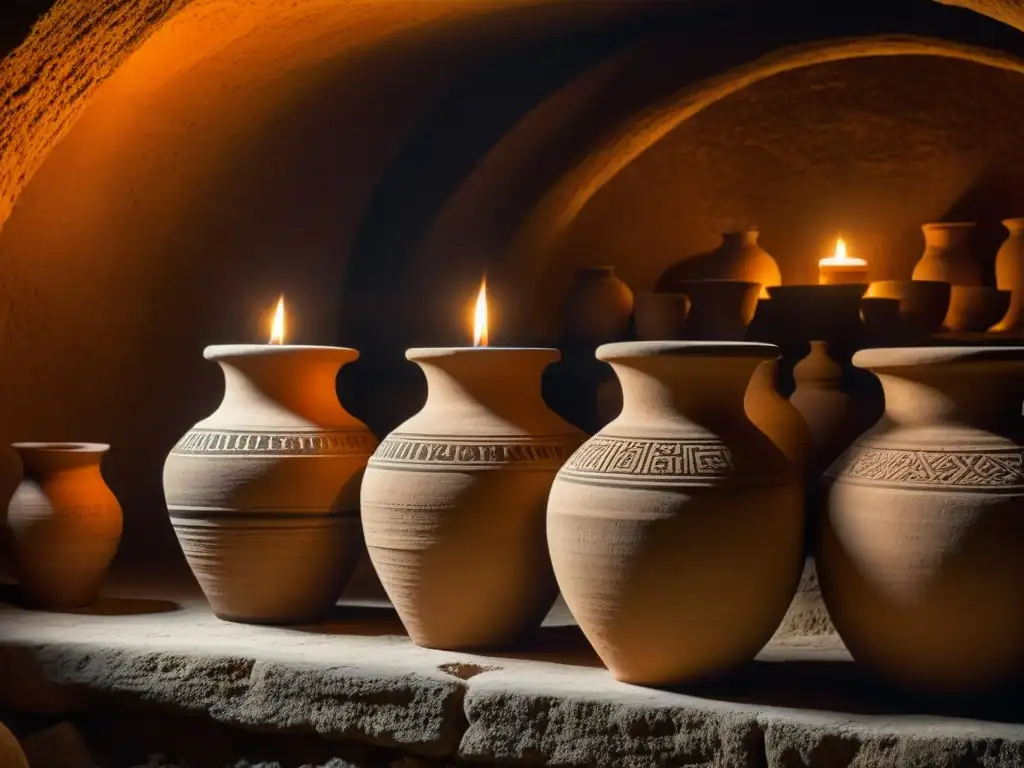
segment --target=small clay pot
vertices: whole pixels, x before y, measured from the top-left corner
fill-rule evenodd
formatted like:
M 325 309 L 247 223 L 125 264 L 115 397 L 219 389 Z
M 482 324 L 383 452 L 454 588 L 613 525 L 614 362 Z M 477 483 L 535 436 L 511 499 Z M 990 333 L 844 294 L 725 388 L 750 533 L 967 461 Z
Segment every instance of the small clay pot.
M 924 253 L 915 266 L 912 275 L 913 281 L 924 281 L 945 282 L 957 285 L 983 285 L 983 275 L 981 265 L 973 253 L 972 240 L 976 227 L 972 222 L 950 222 L 948 223 L 931 223 L 922 225 L 925 243 Z
M 871 282 L 867 295 L 873 298 L 891 298 L 898 299 L 900 303 L 900 319 L 901 331 L 922 335 L 929 335 L 940 331 L 950 305 L 951 285 L 947 282 L 916 280 L 891 280 Z
M 779 348 L 766 344 L 695 342 L 637 342 L 600 346 L 596 356 L 610 363 L 622 383 L 625 404 L 619 417 L 579 448 L 559 471 L 548 501 L 547 540 L 562 596 L 591 644 L 616 679 L 640 685 L 667 685 L 718 673 L 751 660 L 776 630 L 793 597 L 803 563 L 803 491 L 790 461 L 747 417 L 743 404 L 752 374 L 760 363 L 777 358 Z
M 734 341 L 742 340 L 755 312 L 761 288 L 760 284 L 738 280 L 713 279 L 709 280 L 683 280 L 675 283 L 676 289 L 690 298 L 691 306 L 687 321 L 687 336 L 693 340 L 711 340 Z
M 952 285 L 949 306 L 943 325 L 951 332 L 985 332 L 1004 317 L 1010 305 L 1012 294 L 1011 290 L 1002 290 L 987 286 L 970 286 Z
M 881 332 L 890 331 L 900 323 L 900 300 L 895 298 L 865 297 L 861 299 L 859 308 L 861 319 L 869 333 L 875 335 Z
M 722 242 L 714 251 L 690 256 L 676 262 L 663 272 L 656 284 L 655 292 L 667 292 L 682 291 L 681 284 L 695 280 L 727 279 L 752 282 L 763 286 L 760 292 L 761 297 L 767 297 L 763 287 L 781 285 L 781 273 L 775 259 L 759 245 L 759 232 L 755 227 L 722 234 Z
M 1018 679 L 1024 671 L 1024 558 L 1020 549 L 1024 536 L 1024 451 L 1022 447 L 1021 404 L 1024 394 L 1024 347 L 930 347 L 863 350 L 853 357 L 854 364 L 877 374 L 885 391 L 886 415 L 828 470 L 826 511 L 821 523 L 816 560 L 822 592 L 833 623 L 855 659 L 890 681 L 924 693 L 979 695 Z
M 634 322 L 638 338 L 642 340 L 677 340 L 685 338 L 687 321 L 692 301 L 683 293 L 641 293 L 636 296 L 634 310 Z
M 56 609 L 85 607 L 97 601 L 100 586 L 120 542 L 123 520 L 121 507 L 102 477 L 99 463 L 110 446 L 96 443 L 14 443 L 13 447 L 21 459 L 24 470 L 23 477 L 8 507 L 8 525 L 15 569 L 24 601 L 37 607 Z
M 574 281 L 566 297 L 563 309 L 565 336 L 573 341 L 591 344 L 599 344 L 624 338 L 628 331 L 629 321 L 633 308 L 633 293 L 627 285 L 616 276 L 614 266 L 600 266 L 575 270 Z
M 220 364 L 225 380 L 224 398 L 215 412 L 189 430 L 168 454 L 162 480 L 171 522 L 188 563 L 218 618 L 230 621 L 259 624 L 309 623 L 324 618 L 334 605 L 362 555 L 362 540 L 358 511 L 359 484 L 366 462 L 377 442 L 367 428 L 338 402 L 336 380 L 340 367 L 359 358 L 356 349 L 292 345 L 227 345 L 207 347 L 203 356 Z
M 995 332 L 1017 333 L 1024 329 L 1024 218 L 1010 218 L 1001 222 L 1008 232 L 1008 236 L 997 253 L 995 263 L 996 284 L 999 289 L 1010 290 L 1012 295 L 1010 305 L 1005 315 L 991 330 Z
M 543 369 L 560 358 L 557 349 L 483 348 L 409 349 L 406 357 L 421 368 L 427 380 L 427 399 L 422 409 L 385 438 L 369 462 L 361 489 L 361 512 L 369 555 L 384 588 L 415 645 L 446 650 L 515 647 L 538 628 L 557 596 L 544 533 L 546 504 L 551 483 L 560 466 L 584 438 L 584 434 L 557 416 L 546 405 L 540 392 Z

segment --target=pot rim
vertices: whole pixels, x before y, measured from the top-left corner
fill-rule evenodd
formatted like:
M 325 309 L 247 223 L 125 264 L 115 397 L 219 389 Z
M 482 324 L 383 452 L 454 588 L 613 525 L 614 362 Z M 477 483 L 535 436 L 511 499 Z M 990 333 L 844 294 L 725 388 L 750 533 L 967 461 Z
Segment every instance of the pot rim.
M 15 451 L 26 451 L 56 453 L 104 453 L 110 449 L 110 445 L 105 443 L 88 442 L 52 441 L 40 442 L 17 442 L 10 444 Z
M 350 362 L 359 358 L 359 351 L 353 348 L 317 345 L 263 344 L 220 344 L 206 346 L 203 352 L 204 358 L 211 361 L 226 360 L 234 358 L 317 356 L 334 361 Z
M 596 351 L 596 357 L 601 360 L 608 361 L 630 358 L 665 357 L 711 357 L 754 358 L 765 360 L 779 359 L 780 349 L 776 345 L 757 342 L 729 341 L 636 341 L 634 342 L 618 342 L 601 345 Z
M 411 361 L 447 358 L 470 354 L 494 354 L 498 353 L 528 355 L 538 355 L 542 353 L 549 356 L 554 360 L 560 359 L 560 351 L 552 347 L 512 347 L 490 346 L 467 346 L 463 347 L 430 347 L 410 348 L 406 350 L 406 359 Z
M 950 346 L 948 347 L 909 347 L 875 348 L 858 351 L 852 358 L 853 364 L 859 368 L 877 371 L 892 368 L 898 368 L 996 362 L 1024 362 L 1024 346 L 1003 347 L 985 346 Z
M 926 231 L 940 229 L 967 229 L 977 227 L 977 222 L 957 221 L 958 222 L 938 222 L 926 223 L 922 225 L 922 229 Z

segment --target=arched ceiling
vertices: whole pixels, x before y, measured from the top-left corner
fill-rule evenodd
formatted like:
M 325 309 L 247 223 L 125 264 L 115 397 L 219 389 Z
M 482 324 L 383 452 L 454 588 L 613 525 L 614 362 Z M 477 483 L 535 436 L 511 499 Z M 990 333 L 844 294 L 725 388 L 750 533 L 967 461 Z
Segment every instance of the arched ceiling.
M 415 29 L 423 35 L 456 19 L 481 20 L 519 8 L 543 7 L 565 18 L 578 19 L 644 13 L 644 3 L 584 2 L 577 0 L 310 0 L 284 3 L 279 0 L 109 0 L 90 2 L 59 0 L 34 27 L 25 43 L 0 63 L 0 227 L 6 221 L 17 198 L 49 152 L 79 116 L 97 87 L 159 29 L 175 21 L 195 24 L 190 37 L 200 51 L 223 43 L 229 34 L 244 34 L 243 26 L 266 25 L 278 27 L 283 37 L 313 23 L 321 32 L 336 24 L 336 45 L 346 48 L 377 46 L 392 36 Z M 1024 2 L 1020 0 L 937 0 L 971 9 L 1024 30 Z M 182 48 L 179 62 L 167 61 L 169 68 L 185 66 L 196 51 Z M 776 0 L 781 13 L 785 13 L 786 0 Z

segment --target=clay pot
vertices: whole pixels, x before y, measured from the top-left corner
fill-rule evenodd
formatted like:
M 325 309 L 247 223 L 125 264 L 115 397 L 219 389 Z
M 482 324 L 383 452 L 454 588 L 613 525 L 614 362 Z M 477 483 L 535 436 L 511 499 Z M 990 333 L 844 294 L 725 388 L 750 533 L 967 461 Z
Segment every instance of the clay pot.
M 1024 614 L 1019 607 L 1024 590 L 1024 516 L 1024 449 L 1021 442 L 1021 403 L 1024 398 L 1024 348 L 947 347 L 875 349 L 858 352 L 853 363 L 878 374 L 885 391 L 886 417 L 860 438 L 828 472 L 827 512 L 822 522 L 817 563 L 822 593 L 837 629 L 855 659 L 892 681 L 924 692 L 976 693 L 1010 680 L 1024 669 Z
M 812 329 L 816 337 L 831 340 L 851 340 L 857 337 L 863 328 L 860 317 L 860 303 L 868 288 L 867 284 L 859 283 L 775 286 L 767 290 L 774 304 L 780 330 L 787 340 L 805 340 L 807 332 Z
M 1004 317 L 990 330 L 1001 332 L 1017 332 L 1024 329 L 1024 218 L 1005 219 L 1002 224 L 1008 230 L 1009 234 L 996 255 L 995 264 L 996 283 L 998 288 L 1011 291 L 1011 302 Z
M 1001 290 L 987 286 L 965 286 L 953 285 L 951 289 L 949 307 L 943 325 L 948 330 L 954 332 L 985 332 L 1005 316 L 1010 304 L 1012 292 L 1008 290 Z
M 869 333 L 877 333 L 892 329 L 898 325 L 900 320 L 900 300 L 895 298 L 867 297 L 860 300 L 859 308 L 861 319 Z
M 822 341 L 810 341 L 810 352 L 796 364 L 793 373 L 796 387 L 789 401 L 804 419 L 810 434 L 806 476 L 813 484 L 858 435 L 872 424 L 879 414 L 868 412 L 868 404 L 858 402 L 857 398 L 843 387 L 843 366 L 830 356 L 828 343 Z
M 187 432 L 170 453 L 164 466 L 163 485 L 172 524 L 188 563 L 217 616 L 228 621 L 261 624 L 305 623 L 323 618 L 334 605 L 357 563 L 362 547 L 358 511 L 358 487 L 365 464 L 376 443 L 372 434 L 337 401 L 335 382 L 340 367 L 359 358 L 354 349 L 292 345 L 207 346 L 203 356 L 219 364 L 225 377 L 225 392 L 218 409 Z
M 938 332 L 941 328 L 948 311 L 952 287 L 946 282 L 916 280 L 895 280 L 877 281 L 870 284 L 867 295 L 874 298 L 889 298 L 898 299 L 900 303 L 900 332 L 921 335 L 928 335 Z
M 916 281 L 926 281 L 945 282 L 956 285 L 982 285 L 984 282 L 982 269 L 972 250 L 972 240 L 976 224 L 967 222 L 955 222 L 953 223 L 930 223 L 922 226 L 925 242 L 925 249 L 921 258 L 913 268 L 912 279 Z
M 778 361 L 770 360 L 762 363 L 756 368 L 745 395 L 744 406 L 747 416 L 783 453 L 802 477 L 806 469 L 811 438 L 810 431 L 802 415 L 777 389 Z
M 752 375 L 760 363 L 778 357 L 777 346 L 744 343 L 639 342 L 600 346 L 596 356 L 610 363 L 621 381 L 625 400 L 621 415 L 577 450 L 557 475 L 548 504 L 548 542 L 555 571 L 564 599 L 591 643 L 616 680 L 645 685 L 666 685 L 723 671 L 753 658 L 778 626 L 794 594 L 803 562 L 802 491 L 792 465 L 744 413 L 744 398 Z
M 726 279 L 756 283 L 764 287 L 781 285 L 781 273 L 775 260 L 758 243 L 759 231 L 755 228 L 722 234 L 722 243 L 713 251 L 688 257 L 675 263 L 662 273 L 655 288 L 656 292 L 666 292 L 683 291 L 679 283 L 697 280 Z M 763 287 L 760 292 L 761 297 L 768 296 Z
M 742 340 L 756 310 L 760 288 L 759 284 L 744 281 L 711 279 L 707 280 L 678 281 L 677 290 L 690 298 L 691 306 L 687 321 L 687 337 L 697 340 Z
M 576 270 L 573 284 L 568 293 L 563 308 L 565 333 L 570 340 L 591 344 L 598 344 L 622 338 L 627 334 L 633 307 L 633 294 L 629 287 L 616 276 L 614 266 L 600 266 Z
M 13 447 L 23 464 L 23 478 L 9 503 L 7 523 L 12 559 L 23 599 L 32 606 L 53 609 L 86 607 L 97 601 L 101 584 L 120 542 L 123 520 L 121 507 L 101 475 L 100 462 L 110 446 L 96 443 L 14 443 Z
M 634 322 L 637 335 L 641 340 L 676 340 L 685 338 L 687 319 L 692 301 L 683 293 L 641 293 L 636 296 L 634 311 Z
M 27 759 L 19 743 L 12 733 L 0 722 L 0 765 L 4 768 L 30 768 Z
M 544 538 L 545 507 L 551 482 L 561 465 L 585 436 L 546 407 L 540 385 L 543 369 L 560 358 L 556 349 L 483 348 L 409 349 L 406 357 L 421 367 L 427 379 L 427 401 L 421 410 L 386 437 L 370 461 L 361 491 L 362 517 L 369 554 L 384 587 L 414 643 L 431 648 L 458 649 L 514 646 L 539 627 L 557 595 Z

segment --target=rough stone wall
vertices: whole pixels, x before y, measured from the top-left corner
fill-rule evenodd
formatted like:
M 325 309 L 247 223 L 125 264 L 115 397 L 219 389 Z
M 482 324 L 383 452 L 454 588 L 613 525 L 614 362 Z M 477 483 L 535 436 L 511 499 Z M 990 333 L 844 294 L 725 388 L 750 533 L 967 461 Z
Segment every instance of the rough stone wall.
M 18 196 L 52 147 L 63 137 L 84 108 L 95 89 L 163 23 L 189 5 L 212 0 L 61 0 L 39 21 L 24 44 L 0 63 L 0 228 L 6 221 Z M 989 15 L 1024 31 L 1024 3 L 1019 0 L 942 0 Z M 361 0 L 348 0 L 351 6 L 362 5 Z M 546 0 L 555 3 L 575 0 Z M 434 3 L 421 2 L 424 7 Z
M 18 196 L 49 151 L 65 134 L 85 107 L 93 91 L 150 35 L 170 16 L 189 4 L 189 0 L 67 0 L 58 4 L 38 21 L 25 43 L 0 62 L 0 226 L 6 221 Z

